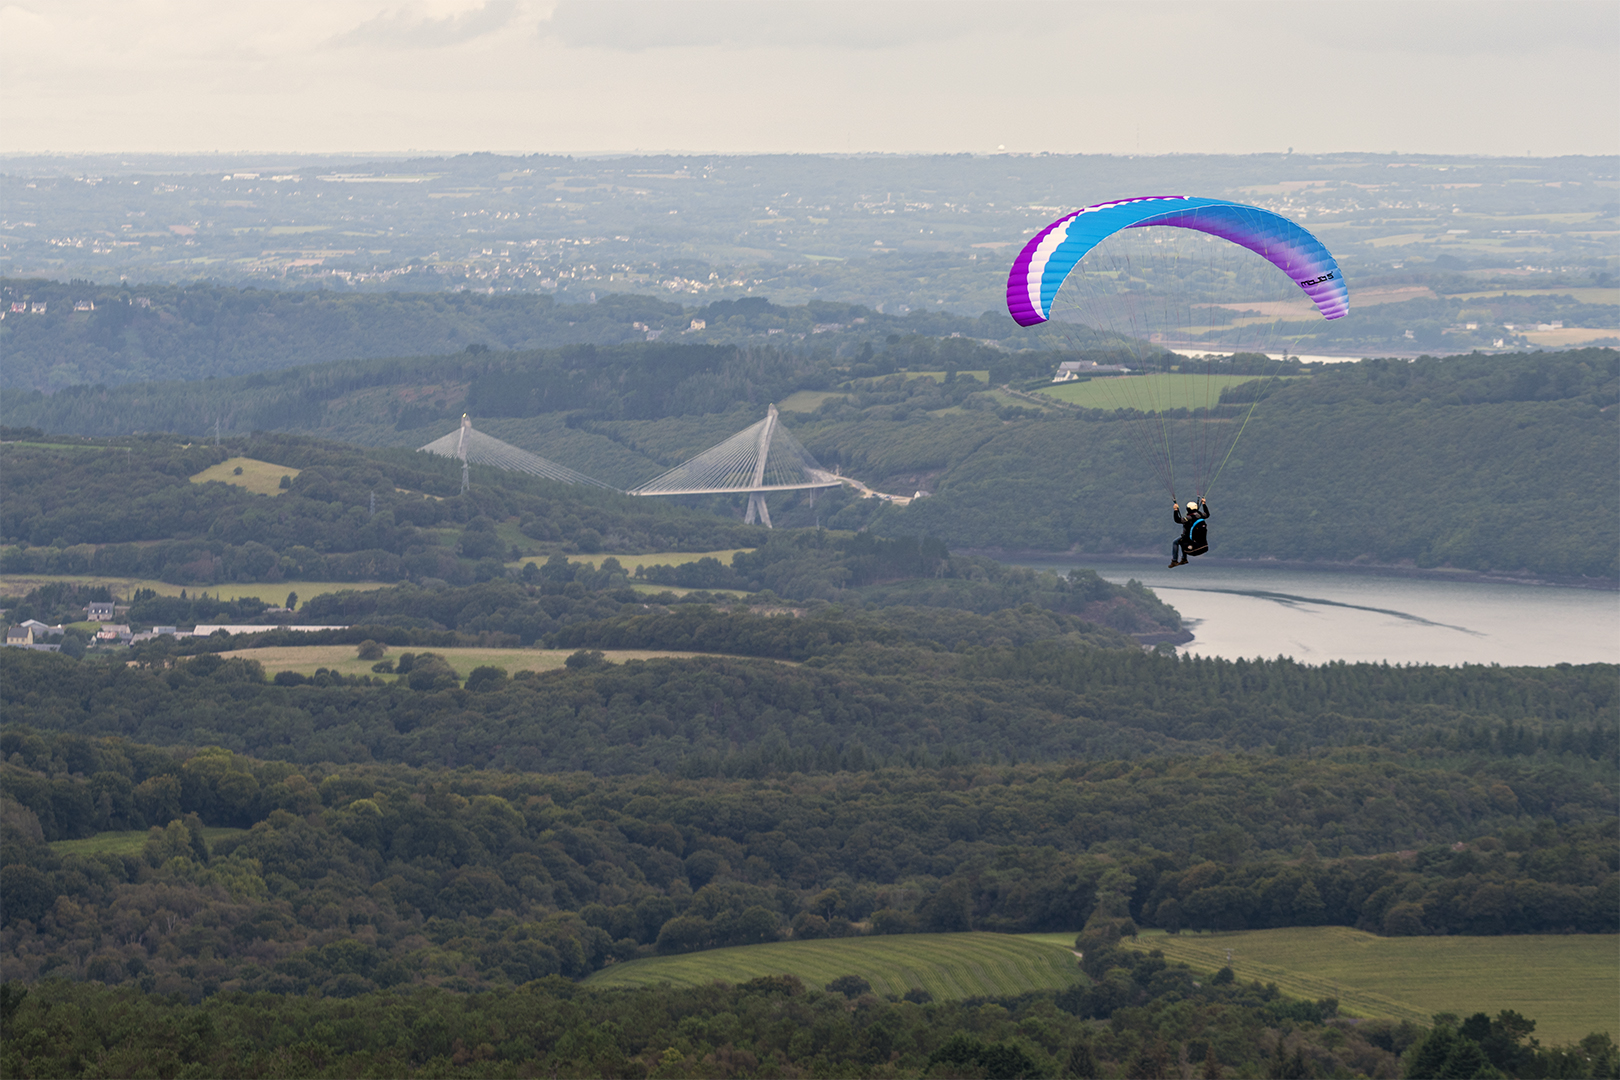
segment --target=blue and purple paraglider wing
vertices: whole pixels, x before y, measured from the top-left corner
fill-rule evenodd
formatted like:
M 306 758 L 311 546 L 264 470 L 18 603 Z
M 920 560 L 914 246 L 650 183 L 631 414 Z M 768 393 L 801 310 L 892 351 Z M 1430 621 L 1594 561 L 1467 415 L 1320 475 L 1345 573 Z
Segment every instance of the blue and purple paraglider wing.
M 1108 236 L 1123 229 L 1165 226 L 1193 229 L 1231 241 L 1259 254 L 1292 278 L 1312 300 L 1325 319 L 1338 319 L 1349 312 L 1348 291 L 1335 258 L 1313 234 L 1285 217 L 1264 209 L 1226 201 L 1183 196 L 1149 196 L 1101 203 L 1067 215 L 1038 232 L 1021 251 L 1009 274 L 1007 293 L 1008 310 L 1019 325 L 1030 326 L 1049 320 L 1052 305 L 1065 279 L 1085 255 Z

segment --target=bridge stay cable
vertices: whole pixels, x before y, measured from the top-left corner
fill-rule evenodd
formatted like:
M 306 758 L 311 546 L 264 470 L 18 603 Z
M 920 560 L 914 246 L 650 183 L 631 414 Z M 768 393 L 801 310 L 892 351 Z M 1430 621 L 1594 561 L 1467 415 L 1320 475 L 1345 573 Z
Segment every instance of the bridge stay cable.
M 611 490 L 618 490 L 608 484 L 490 436 L 473 428 L 469 417 L 465 413 L 458 429 L 421 447 L 417 451 L 458 459 L 462 464 L 462 494 L 468 490 L 470 464 L 487 465 L 506 470 L 530 474 L 559 482 Z
M 810 452 L 780 422 L 777 407 L 771 404 L 764 419 L 626 493 L 635 496 L 666 496 L 723 494 L 748 494 L 747 524 L 758 522 L 772 528 L 766 497 L 771 492 L 835 488 L 841 486 L 844 480 L 823 468 Z

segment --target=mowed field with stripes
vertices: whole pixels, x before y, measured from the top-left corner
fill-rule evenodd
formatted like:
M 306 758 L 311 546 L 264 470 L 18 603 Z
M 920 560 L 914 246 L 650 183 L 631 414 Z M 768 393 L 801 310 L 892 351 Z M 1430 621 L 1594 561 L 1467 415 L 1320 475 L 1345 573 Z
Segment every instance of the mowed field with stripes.
M 1536 1036 L 1546 1045 L 1573 1043 L 1593 1031 L 1615 1034 L 1620 988 L 1613 976 L 1620 962 L 1620 935 L 1383 938 L 1341 926 L 1171 936 L 1152 932 L 1124 944 L 1132 949 L 1157 950 L 1205 975 L 1229 963 L 1240 981 L 1274 982 L 1284 994 L 1303 999 L 1337 998 L 1344 1015 L 1409 1020 L 1427 1026 L 1435 1013 L 1516 1010 L 1537 1021 Z M 905 935 L 784 942 L 643 959 L 609 966 L 585 980 L 592 988 L 704 985 L 718 981 L 734 984 L 769 975 L 794 975 L 816 989 L 843 975 L 859 975 L 880 995 L 901 995 L 914 988 L 926 989 L 938 1000 L 1001 996 L 1086 983 L 1072 949 L 1073 934 L 958 933 Z
M 1229 964 L 1240 981 L 1274 982 L 1284 994 L 1305 999 L 1338 998 L 1342 1012 L 1354 1016 L 1405 1019 L 1427 1026 L 1436 1012 L 1454 1012 L 1463 1015 L 1512 1009 L 1536 1021 L 1535 1035 L 1545 1046 L 1574 1042 L 1593 1032 L 1620 1034 L 1620 935 L 1545 935 L 1381 937 L 1346 927 L 1315 927 L 1205 934 L 1146 934 L 1127 945 L 1132 948 L 1161 950 L 1168 960 L 1184 962 L 1196 971 L 1211 972 Z
M 791 974 L 818 988 L 841 976 L 854 974 L 867 981 L 875 993 L 901 995 L 914 988 L 924 989 L 940 1000 L 1009 995 L 1044 989 L 1061 989 L 1084 979 L 1075 956 L 1065 942 L 1072 942 L 1072 936 L 1017 936 L 982 933 L 959 933 L 814 940 L 725 948 L 677 956 L 642 959 L 613 965 L 595 973 L 584 982 L 593 988 L 706 985 L 717 980 L 733 984 L 764 976 Z

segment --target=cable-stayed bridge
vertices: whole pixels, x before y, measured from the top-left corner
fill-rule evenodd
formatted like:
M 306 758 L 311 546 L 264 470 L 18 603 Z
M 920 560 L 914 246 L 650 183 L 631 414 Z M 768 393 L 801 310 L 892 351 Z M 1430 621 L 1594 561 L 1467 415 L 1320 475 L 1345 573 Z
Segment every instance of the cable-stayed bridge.
M 423 452 L 460 459 L 463 466 L 463 492 L 467 491 L 469 463 L 484 464 L 507 470 L 526 473 L 570 484 L 580 484 L 615 491 L 612 486 L 473 429 L 469 417 L 464 413 L 459 429 L 418 449 Z
M 764 419 L 627 493 L 636 496 L 666 496 L 733 493 L 749 495 L 746 523 L 758 522 L 772 527 L 765 496 L 772 492 L 826 489 L 840 486 L 843 480 L 823 468 L 780 422 L 777 408 L 772 403 Z
M 777 408 L 771 404 L 765 418 L 685 462 L 625 493 L 634 496 L 666 496 L 728 494 L 747 494 L 746 522 L 772 525 L 766 501 L 767 493 L 836 488 L 846 481 L 821 466 L 780 421 Z M 461 460 L 463 492 L 469 488 L 469 464 L 480 464 L 536 475 L 557 481 L 617 490 L 605 483 L 473 429 L 465 414 L 458 429 L 418 450 Z

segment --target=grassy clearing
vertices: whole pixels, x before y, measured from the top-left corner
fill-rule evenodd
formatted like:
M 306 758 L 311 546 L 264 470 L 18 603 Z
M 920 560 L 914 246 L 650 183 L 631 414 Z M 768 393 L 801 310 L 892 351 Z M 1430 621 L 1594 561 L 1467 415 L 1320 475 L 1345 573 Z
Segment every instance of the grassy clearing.
M 1083 979 L 1072 951 L 1035 936 L 957 933 L 786 942 L 711 950 L 682 956 L 652 958 L 613 965 L 588 977 L 587 985 L 600 988 L 653 986 L 666 983 L 675 986 L 701 986 L 717 981 L 736 983 L 767 975 L 791 974 L 818 988 L 842 975 L 853 974 L 865 979 L 877 994 L 901 994 L 919 986 L 941 1000 L 1004 995 L 1065 987 Z
M 246 457 L 233 457 L 191 476 L 190 481 L 198 484 L 216 481 L 238 486 L 256 494 L 275 496 L 281 494 L 280 481 L 283 476 L 295 478 L 302 470 Z
M 1223 389 L 1256 380 L 1255 375 L 1155 374 L 1095 378 L 1089 381 L 1058 384 L 1042 389 L 1040 393 L 1079 407 L 1103 409 L 1135 408 L 1147 411 L 1203 408 L 1216 402 Z
M 55 841 L 48 846 L 59 855 L 78 855 L 84 857 L 108 854 L 123 856 L 139 854 L 149 834 L 147 830 L 103 832 L 89 838 Z M 204 826 L 202 830 L 205 839 L 211 846 L 223 839 L 245 835 L 250 830 L 224 827 Z
M 695 562 L 708 557 L 714 558 L 728 567 L 737 553 L 755 549 L 728 549 L 709 552 L 668 552 L 633 555 L 606 554 L 583 557 L 570 557 L 569 562 L 575 565 L 588 563 L 599 568 L 605 559 L 614 557 L 627 572 L 633 574 L 637 568 L 656 565 L 677 566 Z M 520 567 L 526 563 L 545 563 L 550 555 L 537 555 L 524 558 L 511 566 Z
M 1468 1014 L 1514 1009 L 1537 1021 L 1536 1036 L 1546 1045 L 1572 1042 L 1596 1030 L 1620 1035 L 1620 985 L 1615 976 L 1620 966 L 1620 935 L 1384 938 L 1340 926 L 1211 934 L 1145 935 L 1133 945 L 1140 950 L 1156 948 L 1196 969 L 1213 972 L 1226 964 L 1227 950 L 1238 979 L 1275 982 L 1285 994 L 1307 998 L 1338 997 L 1342 1011 L 1351 1015 L 1408 1019 L 1427 1024 L 1434 1013 L 1445 1011 Z
M 694 592 L 706 592 L 712 595 L 736 598 L 746 598 L 753 594 L 740 590 L 721 589 L 703 590 L 632 582 L 630 588 L 641 595 L 654 595 L 669 593 L 679 597 L 688 595 Z
M 909 371 L 907 375 L 908 380 L 921 377 L 943 383 L 946 373 L 945 371 Z M 969 371 L 960 369 L 957 373 L 958 379 L 967 377 L 982 383 L 989 383 L 989 370 L 983 370 Z
M 1620 305 L 1620 287 L 1576 287 L 1560 289 L 1501 289 L 1453 294 L 1447 298 L 1464 300 L 1497 298 L 1503 295 L 1527 297 L 1554 296 L 1570 296 L 1578 302 L 1592 304 Z
M 1526 331 L 1523 336 L 1535 345 L 1555 348 L 1571 348 L 1606 339 L 1612 340 L 1620 336 L 1620 328 L 1570 328 L 1547 331 Z
M 5 440 L 0 446 L 18 446 L 28 448 L 106 452 L 110 449 L 115 451 L 128 452 L 128 448 L 120 447 L 109 448 L 104 446 L 89 444 L 60 444 L 20 440 Z
M 285 670 L 312 676 L 318 668 L 324 668 L 346 675 L 369 675 L 374 661 L 359 660 L 355 645 L 316 645 L 312 646 L 280 646 L 237 650 L 220 654 L 225 657 L 241 657 L 258 661 L 269 676 Z M 485 665 L 503 668 L 511 675 L 521 671 L 546 671 L 558 669 L 575 650 L 470 648 L 388 648 L 386 659 L 396 659 L 401 652 L 431 652 L 444 658 L 463 679 L 476 668 Z M 683 658 L 711 655 L 686 651 L 654 650 L 602 650 L 605 657 L 614 662 L 660 658 Z
M 1448 294 L 1447 299 L 1495 298 L 1505 294 L 1520 296 L 1564 296 L 1575 294 L 1575 299 L 1588 303 L 1620 304 L 1620 289 L 1588 287 L 1584 288 L 1539 290 L 1530 289 Z M 1358 309 L 1419 299 L 1434 300 L 1439 296 L 1429 286 L 1393 286 L 1354 290 L 1353 301 Z M 1277 301 L 1237 302 L 1214 305 L 1234 312 L 1254 310 L 1268 317 L 1298 319 L 1313 317 L 1316 309 L 1306 298 Z M 1267 320 L 1254 318 L 1237 318 L 1232 325 L 1251 325 Z
M 828 400 L 848 396 L 837 392 L 802 390 L 793 393 L 776 404 L 781 412 L 812 413 Z
M 991 398 L 1002 408 L 1013 407 L 1020 407 L 1028 409 L 1046 411 L 1056 411 L 1056 406 L 1046 406 L 1042 402 L 998 389 L 993 389 L 987 392 Z
M 179 585 L 154 580 L 89 574 L 77 575 L 11 574 L 0 576 L 0 595 L 22 596 L 35 589 L 54 583 L 66 583 L 94 588 L 105 586 L 114 596 L 127 599 L 138 589 L 150 589 L 161 596 L 177 596 L 184 590 L 190 597 L 205 594 L 224 600 L 253 597 L 274 605 L 282 604 L 289 593 L 297 593 L 301 603 L 321 594 L 350 590 L 365 591 L 391 587 L 389 583 L 373 582 L 340 582 L 286 581 L 266 583 L 226 583 L 218 585 Z
M 1422 233 L 1407 233 L 1375 238 L 1365 241 L 1369 246 L 1377 248 L 1396 246 L 1402 246 L 1425 242 L 1428 238 L 1428 234 Z

